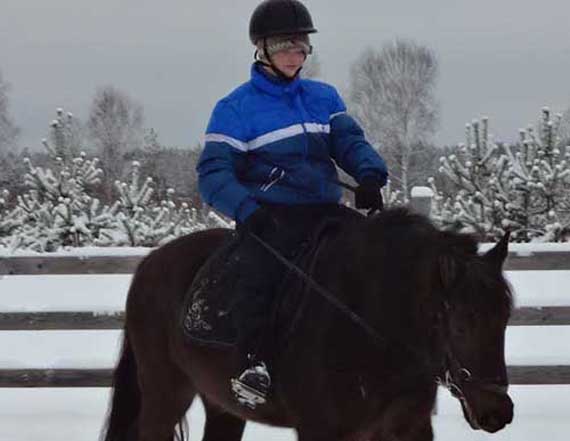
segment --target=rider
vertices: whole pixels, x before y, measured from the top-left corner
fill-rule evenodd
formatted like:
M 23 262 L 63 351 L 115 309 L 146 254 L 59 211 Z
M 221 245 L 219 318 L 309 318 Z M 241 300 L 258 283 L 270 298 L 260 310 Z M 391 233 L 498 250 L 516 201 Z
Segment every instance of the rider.
M 346 111 L 346 107 L 335 88 L 325 83 L 300 78 L 299 73 L 312 49 L 308 35 L 317 32 L 307 9 L 299 0 L 264 0 L 252 13 L 249 32 L 251 41 L 256 48 L 250 79 L 216 104 L 206 132 L 205 145 L 197 167 L 200 193 L 207 203 L 236 221 L 243 252 L 240 262 L 240 280 L 235 288 L 238 305 L 234 312 L 238 336 L 237 343 L 244 369 L 237 379 L 233 379 L 232 388 L 239 401 L 246 404 L 252 393 L 258 403 L 263 403 L 271 383 L 262 342 L 264 327 L 277 281 L 284 271 L 284 266 L 259 243 L 259 237 L 283 254 L 298 237 L 293 234 L 339 206 L 341 190 L 338 184 L 337 165 L 353 177 L 359 184 L 355 192 L 355 206 L 364 209 L 382 209 L 380 189 L 387 181 L 387 169 L 384 161 L 366 140 L 362 129 Z M 307 207 L 307 211 L 299 211 L 299 207 Z

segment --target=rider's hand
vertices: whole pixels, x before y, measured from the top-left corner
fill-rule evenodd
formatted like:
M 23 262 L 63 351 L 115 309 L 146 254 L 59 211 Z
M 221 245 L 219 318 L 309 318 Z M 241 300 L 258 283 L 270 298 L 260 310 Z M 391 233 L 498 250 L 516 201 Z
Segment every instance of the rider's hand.
M 372 209 L 381 211 L 383 208 L 383 199 L 380 191 L 381 187 L 380 182 L 373 178 L 364 178 L 360 185 L 355 189 L 355 204 L 357 209 Z

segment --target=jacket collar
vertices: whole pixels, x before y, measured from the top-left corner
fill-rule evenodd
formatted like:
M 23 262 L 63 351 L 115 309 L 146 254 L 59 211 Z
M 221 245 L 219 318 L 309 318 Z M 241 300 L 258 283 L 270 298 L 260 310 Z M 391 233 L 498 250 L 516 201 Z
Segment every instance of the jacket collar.
M 278 78 L 271 76 L 259 63 L 254 63 L 251 68 L 251 81 L 254 86 L 267 93 L 276 96 L 281 96 L 285 94 L 292 95 L 297 93 L 301 84 L 299 74 L 296 78 L 289 82 L 284 81 Z

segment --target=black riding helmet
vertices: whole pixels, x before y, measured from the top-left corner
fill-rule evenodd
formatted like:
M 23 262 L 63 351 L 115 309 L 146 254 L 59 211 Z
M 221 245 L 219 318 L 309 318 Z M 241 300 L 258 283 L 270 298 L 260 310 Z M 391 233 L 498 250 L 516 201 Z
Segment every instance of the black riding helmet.
M 253 13 L 250 21 L 249 32 L 250 40 L 256 46 L 260 40 L 263 41 L 263 50 L 267 53 L 267 39 L 276 36 L 292 34 L 307 34 L 316 33 L 317 31 L 313 24 L 311 16 L 307 8 L 299 0 L 266 0 L 257 6 Z M 269 56 L 268 63 L 257 60 L 257 56 L 258 52 L 256 51 L 255 59 L 265 65 L 271 67 L 282 80 L 289 81 L 293 79 L 288 77 L 276 67 Z M 296 76 L 302 68 L 302 66 L 297 72 Z
M 316 33 L 317 31 L 313 24 L 311 16 L 307 8 L 299 0 L 264 0 L 253 12 L 250 22 L 249 33 L 251 41 L 255 45 L 259 40 L 276 35 L 293 34 L 305 34 Z

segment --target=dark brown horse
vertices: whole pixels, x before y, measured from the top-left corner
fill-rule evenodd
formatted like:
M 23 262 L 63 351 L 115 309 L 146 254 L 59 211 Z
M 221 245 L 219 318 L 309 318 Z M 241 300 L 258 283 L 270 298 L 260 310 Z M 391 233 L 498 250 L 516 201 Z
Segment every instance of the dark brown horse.
M 285 346 L 275 352 L 273 393 L 267 404 L 253 411 L 237 403 L 230 389 L 230 380 L 238 371 L 235 351 L 188 343 L 182 332 L 179 318 L 185 293 L 202 263 L 227 239 L 227 230 L 202 231 L 176 240 L 150 253 L 139 265 L 129 291 L 123 352 L 114 376 L 114 392 L 106 432 L 105 441 L 172 441 L 177 432 L 194 397 L 199 394 L 206 408 L 205 441 L 240 441 L 247 420 L 296 429 L 300 441 L 328 440 L 423 441 L 433 440 L 431 419 L 438 383 L 448 387 L 460 400 L 471 427 L 495 433 L 513 420 L 513 405 L 507 393 L 508 382 L 504 357 L 504 334 L 512 306 L 511 293 L 501 271 L 507 252 L 508 236 L 485 255 L 478 255 L 476 242 L 471 236 L 439 231 L 425 218 L 400 209 L 386 211 L 345 229 L 323 247 L 311 275 L 315 281 L 366 322 L 378 339 L 313 290 L 306 291 L 296 325 Z

